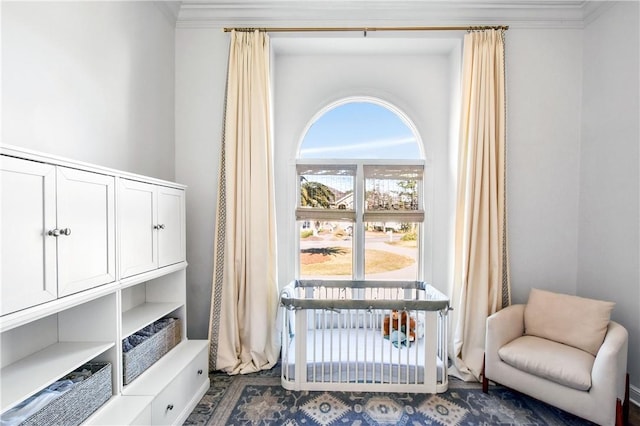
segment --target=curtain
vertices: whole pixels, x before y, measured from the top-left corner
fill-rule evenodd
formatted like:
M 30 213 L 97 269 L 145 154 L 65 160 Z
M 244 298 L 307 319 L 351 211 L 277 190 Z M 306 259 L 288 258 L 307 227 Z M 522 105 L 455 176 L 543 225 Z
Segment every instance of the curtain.
M 465 380 L 479 380 L 482 372 L 485 336 L 485 325 L 487 317 L 510 304 L 510 290 L 507 249 L 505 174 L 505 97 L 504 32 L 499 30 L 471 31 L 464 38 L 462 81 L 462 104 L 459 145 L 457 202 L 456 210 L 452 304 L 454 308 L 452 318 L 453 340 L 451 345 L 453 365 L 452 373 Z
M 279 352 L 278 334 L 275 325 L 278 299 L 276 277 L 276 241 L 273 163 L 271 131 L 269 64 L 269 38 L 262 32 L 238 32 L 232 31 L 230 44 L 224 124 L 217 205 L 213 286 L 209 332 L 210 346 L 210 370 L 223 370 L 230 374 L 242 374 L 270 368 L 276 363 Z

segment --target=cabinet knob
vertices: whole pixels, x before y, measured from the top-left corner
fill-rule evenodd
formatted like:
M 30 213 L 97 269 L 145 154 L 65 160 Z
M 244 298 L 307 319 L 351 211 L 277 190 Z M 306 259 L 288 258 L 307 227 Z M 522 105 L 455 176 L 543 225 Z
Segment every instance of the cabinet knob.
M 166 409 L 166 411 L 170 411 L 173 410 L 174 407 L 173 404 L 169 404 Z
M 198 375 L 202 375 L 203 374 L 203 370 L 201 369 L 200 368 L 197 372 Z
M 47 233 L 47 235 L 57 237 L 61 235 L 63 235 L 67 236 L 71 235 L 71 229 L 69 228 L 59 229 L 55 228 L 57 229 L 49 230 Z
M 165 229 L 165 225 L 164 224 L 160 224 L 159 226 L 158 224 L 159 229 Z

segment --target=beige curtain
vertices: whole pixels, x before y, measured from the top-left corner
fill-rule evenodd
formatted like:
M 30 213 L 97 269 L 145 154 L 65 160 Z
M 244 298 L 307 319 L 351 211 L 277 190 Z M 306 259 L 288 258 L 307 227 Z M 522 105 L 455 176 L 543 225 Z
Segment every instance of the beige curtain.
M 456 216 L 454 278 L 452 295 L 453 315 L 451 354 L 454 365 L 452 373 L 465 380 L 479 380 L 483 364 L 486 318 L 510 303 L 509 275 L 507 253 L 505 192 L 505 99 L 504 32 L 497 30 L 486 30 L 469 32 L 464 38 L 461 123 L 459 147 L 457 211 Z
M 275 330 L 275 320 L 277 309 L 276 258 L 276 239 L 270 105 L 269 56 L 269 38 L 262 32 L 233 32 L 231 34 L 226 100 L 217 207 L 213 287 L 209 333 L 210 343 L 210 370 L 224 370 L 228 374 L 247 373 L 270 368 L 276 363 L 279 352 L 278 335 Z

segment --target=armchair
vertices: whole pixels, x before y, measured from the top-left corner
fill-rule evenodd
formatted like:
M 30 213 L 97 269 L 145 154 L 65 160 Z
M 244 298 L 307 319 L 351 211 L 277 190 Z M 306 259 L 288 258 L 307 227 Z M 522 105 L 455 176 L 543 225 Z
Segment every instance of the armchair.
M 494 381 L 600 425 L 624 425 L 628 416 L 628 377 L 626 373 L 627 359 L 628 333 L 624 327 L 609 319 L 613 303 L 548 292 L 532 288 L 527 304 L 513 305 L 494 314 L 487 319 L 486 328 L 485 359 L 483 375 L 483 391 L 488 393 L 488 380 Z

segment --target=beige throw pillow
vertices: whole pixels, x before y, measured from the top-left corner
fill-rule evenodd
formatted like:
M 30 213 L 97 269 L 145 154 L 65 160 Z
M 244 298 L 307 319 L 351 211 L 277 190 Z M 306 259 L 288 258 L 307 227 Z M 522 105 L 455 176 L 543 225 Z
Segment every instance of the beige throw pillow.
M 611 312 L 615 304 L 611 302 L 603 301 L 556 293 L 533 288 L 530 292 L 524 315 L 525 334 L 548 339 L 584 350 L 595 356 L 599 349 L 604 339 L 610 319 Z

